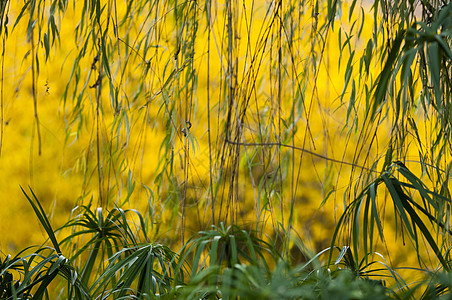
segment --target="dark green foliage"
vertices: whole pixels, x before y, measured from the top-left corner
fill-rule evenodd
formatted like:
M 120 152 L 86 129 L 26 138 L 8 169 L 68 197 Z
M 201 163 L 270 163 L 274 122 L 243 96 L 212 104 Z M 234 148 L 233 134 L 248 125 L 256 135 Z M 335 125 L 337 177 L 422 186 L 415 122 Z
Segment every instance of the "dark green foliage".
M 60 254 L 56 254 L 54 249 L 46 247 L 41 247 L 30 254 L 20 257 L 21 254 L 29 251 L 31 249 L 26 249 L 20 253 L 13 259 L 8 255 L 0 266 L 0 276 L 2 289 L 0 292 L 2 299 L 39 299 L 48 298 L 50 285 L 53 284 L 58 275 L 67 285 L 67 297 L 70 299 L 90 299 L 89 292 L 80 281 L 77 277 L 77 272 L 69 263 L 68 259 Z
M 388 290 L 377 281 L 369 280 L 367 275 L 362 274 L 358 276 L 353 270 L 339 269 L 332 271 L 324 268 L 313 269 L 311 263 L 319 257 L 315 257 L 306 264 L 292 267 L 288 265 L 270 244 L 253 236 L 252 232 L 247 231 L 235 226 L 215 227 L 211 230 L 199 232 L 183 246 L 179 256 L 164 245 L 148 242 L 142 243 L 140 235 L 135 234 L 133 239 L 128 234 L 133 234 L 127 225 L 130 221 L 122 210 L 115 210 L 109 213 L 107 218 L 103 217 L 100 209 L 95 215 L 88 207 L 83 207 L 84 213 L 70 221 L 63 228 L 81 227 L 61 242 L 70 253 L 74 246 L 77 250 L 66 258 L 61 254 L 56 254 L 54 249 L 44 246 L 37 249 L 25 249 L 23 253 L 33 250 L 31 254 L 13 257 L 7 256 L 1 261 L 0 277 L 2 299 L 40 299 L 44 297 L 52 298 L 55 293 L 48 289 L 63 280 L 68 284 L 59 287 L 59 295 L 69 299 L 177 299 L 199 299 L 276 299 L 328 299 L 333 295 L 338 295 L 339 299 L 366 299 L 370 294 L 378 298 L 387 296 Z M 84 245 L 79 245 L 77 241 L 81 235 L 93 235 Z M 46 216 L 42 213 L 40 221 L 50 226 Z M 345 258 L 342 251 L 338 258 L 339 263 Z M 39 207 L 39 200 L 34 198 L 34 204 Z M 101 246 L 106 248 L 104 252 L 100 250 Z M 102 267 L 103 262 L 107 263 L 106 267 Z

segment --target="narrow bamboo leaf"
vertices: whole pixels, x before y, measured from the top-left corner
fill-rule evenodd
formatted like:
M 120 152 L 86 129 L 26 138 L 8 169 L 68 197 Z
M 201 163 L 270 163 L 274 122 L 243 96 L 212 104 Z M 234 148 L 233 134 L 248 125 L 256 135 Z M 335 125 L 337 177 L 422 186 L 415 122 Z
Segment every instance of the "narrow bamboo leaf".
M 47 33 L 44 33 L 44 41 L 43 41 L 45 49 L 46 55 L 46 61 L 48 60 L 50 52 L 49 38 Z
M 233 290 L 233 285 L 235 282 L 235 280 L 233 278 L 233 273 L 231 269 L 228 268 L 224 270 L 222 278 L 223 282 L 222 297 L 223 295 L 224 299 L 231 299 L 231 293 Z
M 355 6 L 357 1 L 355 0 L 353 0 L 350 6 L 349 11 L 349 23 L 350 21 L 354 11 Z
M 409 181 L 410 181 L 414 188 L 420 193 L 422 197 L 428 201 L 437 211 L 438 207 L 437 204 L 429 195 L 427 189 L 423 183 L 407 168 L 403 165 L 398 164 L 400 165 L 399 166 L 397 170 Z
M 373 222 L 372 217 L 372 213 L 369 217 L 370 197 L 369 193 L 367 193 L 366 196 L 363 218 L 363 231 L 362 229 L 363 237 L 363 245 L 364 253 L 369 253 L 369 249 L 372 249 L 373 238 L 373 234 L 370 230 L 374 228 L 369 226 L 369 220 L 371 223 Z M 367 255 L 366 257 L 366 263 L 367 261 Z
M 380 239 L 383 243 L 384 240 L 383 235 L 383 231 L 380 218 L 379 219 L 378 211 L 376 203 L 376 191 L 377 183 L 372 183 L 369 188 L 369 190 L 372 206 L 372 215 L 374 219 L 376 224 L 377 224 L 377 228 L 379 233 Z
M 99 237 L 93 237 L 97 240 L 96 241 L 90 254 L 85 264 L 80 277 L 80 281 L 85 285 L 88 286 L 88 282 L 92 272 L 95 266 L 96 259 L 98 255 L 102 241 Z
M 257 262 L 256 252 L 252 241 L 250 237 L 247 233 L 242 231 L 244 233 L 247 243 L 247 245 L 251 255 L 251 261 L 249 262 L 253 263 Z
M 24 5 L 23 5 L 21 10 L 13 26 L 13 31 L 14 29 L 17 25 L 23 16 L 24 13 L 28 7 L 31 1 L 32 0 L 27 0 L 29 1 L 26 1 Z
M 388 89 L 390 79 L 393 75 L 392 72 L 394 64 L 398 57 L 399 53 L 400 47 L 404 38 L 405 31 L 399 32 L 394 40 L 386 62 L 384 67 L 377 80 L 377 86 L 375 90 L 374 98 L 374 102 L 372 108 L 370 112 L 370 117 L 373 118 L 378 109 L 385 100 L 385 95 Z
M 440 78 L 440 60 L 441 55 L 439 51 L 438 42 L 433 42 L 427 48 L 429 60 L 428 61 L 430 69 L 431 79 L 431 83 L 433 87 L 435 95 L 436 105 L 437 110 L 441 112 L 443 110 L 442 99 L 441 85 Z
M 390 141 L 390 143 L 387 150 L 385 156 L 385 160 L 382 169 L 383 173 L 386 170 L 389 165 L 391 165 L 392 161 L 392 157 L 393 153 L 392 143 Z
M 55 23 L 55 20 L 53 15 L 52 14 L 49 18 L 49 22 L 52 33 L 52 34 L 51 38 L 52 36 L 51 43 L 53 47 L 55 41 L 55 37 L 57 37 L 59 41 L 60 38 L 58 29 Z
M 338 237 L 340 230 L 343 226 L 345 226 L 346 213 L 348 210 L 350 206 L 348 206 L 345 210 L 343 214 L 341 216 L 336 226 L 331 239 L 331 243 L 329 249 L 334 249 L 336 241 Z M 332 251 L 330 251 L 327 265 L 330 265 L 332 260 Z
M 56 238 L 54 234 L 54 232 L 42 207 L 39 201 L 31 188 L 29 187 L 31 193 L 33 197 L 33 199 L 31 199 L 23 189 L 20 185 L 21 189 L 27 199 L 32 207 L 41 224 L 44 228 L 56 251 L 60 254 L 62 253 Z
M 363 7 L 361 7 L 361 14 L 360 27 L 358 31 L 358 35 L 357 33 L 358 38 L 362 38 L 361 37 L 365 23 L 365 18 L 366 14 Z
M 353 250 L 352 248 L 356 258 L 358 255 L 360 235 L 360 213 L 361 207 L 363 202 L 361 198 L 357 206 L 355 206 L 353 218 L 352 230 L 352 234 Z
M 425 238 L 440 262 L 444 269 L 448 272 L 451 270 L 449 265 L 446 261 L 436 243 L 422 220 L 416 213 L 409 203 L 405 201 L 403 203 L 404 206 L 406 211 L 410 214 L 411 218 L 413 221 L 417 226 L 422 233 Z
M 199 263 L 200 261 L 201 255 L 208 241 L 202 241 L 197 245 L 196 250 L 195 256 L 193 259 L 192 270 L 191 275 L 191 279 L 194 277 L 198 270 Z
M 403 225 L 407 228 L 408 232 L 413 239 L 415 238 L 413 230 L 407 216 L 404 206 L 402 202 L 406 202 L 406 200 L 400 197 L 402 195 L 399 195 L 392 182 L 392 179 L 387 176 L 386 174 L 382 174 L 381 177 L 385 183 L 390 193 L 391 197 L 393 200 L 395 206 L 403 222 Z
M 365 54 L 365 63 L 366 71 L 367 75 L 369 73 L 369 69 L 372 58 L 373 45 L 372 40 L 373 39 L 369 39 L 366 47 Z
M 231 266 L 233 266 L 238 263 L 239 263 L 238 259 L 237 248 L 236 240 L 234 235 L 230 235 L 229 237 L 231 250 Z
M 43 298 L 47 291 L 47 288 L 49 285 L 55 278 L 58 274 L 58 272 L 54 272 L 54 273 L 47 275 L 41 278 L 43 279 L 39 287 L 33 296 L 33 299 L 39 300 Z
M 452 60 L 452 52 L 450 48 L 446 42 L 444 41 L 440 35 L 435 35 L 435 39 L 441 47 L 442 49 L 448 57 L 448 58 Z
M 209 252 L 210 260 L 210 266 L 217 264 L 217 258 L 218 248 L 219 243 L 221 239 L 221 236 L 214 236 L 211 243 L 211 248 Z M 220 262 L 218 262 L 218 263 L 222 263 Z

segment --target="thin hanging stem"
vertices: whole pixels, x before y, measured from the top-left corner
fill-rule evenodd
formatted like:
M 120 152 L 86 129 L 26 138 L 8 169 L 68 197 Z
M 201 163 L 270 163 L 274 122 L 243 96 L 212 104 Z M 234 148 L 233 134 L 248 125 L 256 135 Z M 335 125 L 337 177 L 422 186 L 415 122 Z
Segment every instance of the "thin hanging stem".
M 37 92 L 36 83 L 37 79 L 36 64 L 35 60 L 37 59 L 37 51 L 35 50 L 34 35 L 34 30 L 32 27 L 31 34 L 31 39 L 32 61 L 32 94 L 33 98 L 34 116 L 35 121 L 36 125 L 37 134 L 38 142 L 38 154 L 40 157 L 41 153 L 41 139 L 40 124 L 38 112 L 38 105 Z
M 211 127 L 210 104 L 210 62 L 211 54 L 210 50 L 211 34 L 211 0 L 206 0 L 207 20 L 208 25 L 207 50 L 207 88 L 206 86 L 207 92 L 207 127 L 208 125 L 207 131 L 208 137 L 209 159 L 209 190 L 208 192 L 210 196 L 211 204 L 211 211 L 212 225 L 215 225 L 215 197 L 213 191 L 213 176 L 212 153 Z

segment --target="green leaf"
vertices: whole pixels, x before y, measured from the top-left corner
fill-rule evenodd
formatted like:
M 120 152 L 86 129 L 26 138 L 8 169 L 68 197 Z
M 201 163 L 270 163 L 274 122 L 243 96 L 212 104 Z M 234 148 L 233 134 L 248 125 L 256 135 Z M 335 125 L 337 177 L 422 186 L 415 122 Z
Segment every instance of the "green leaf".
M 429 61 L 428 59 L 430 69 L 431 77 L 431 83 L 433 87 L 435 95 L 436 103 L 436 107 L 438 111 L 442 111 L 443 107 L 442 102 L 442 97 L 440 77 L 440 66 L 441 54 L 439 50 L 438 43 L 434 42 L 429 44 L 427 49 L 428 53 Z
M 391 77 L 396 74 L 392 74 L 394 64 L 399 56 L 399 51 L 404 38 L 405 32 L 404 30 L 399 32 L 393 42 L 384 67 L 377 79 L 377 84 L 374 95 L 374 101 L 371 109 L 370 114 L 371 119 L 373 119 L 379 107 L 383 104 L 385 100 L 385 96 L 387 92 Z
M 379 233 L 380 239 L 382 242 L 384 241 L 383 230 L 378 212 L 376 201 L 376 190 L 378 183 L 375 182 L 370 185 L 369 190 L 370 197 L 372 205 L 372 215 L 374 220 L 377 225 L 377 228 Z
M 44 33 L 44 45 L 46 53 L 46 61 L 48 60 L 50 52 L 49 38 L 47 33 Z
M 415 237 L 411 224 L 411 222 L 409 222 L 408 217 L 404 208 L 404 204 L 406 201 L 403 195 L 399 194 L 399 190 L 396 189 L 393 183 L 396 179 L 389 178 L 387 174 L 382 174 L 381 177 L 386 185 L 390 193 L 391 197 L 393 200 L 395 206 L 403 222 L 403 224 L 412 238 L 415 239 Z
M 41 224 L 46 232 L 54 247 L 58 254 L 61 254 L 62 252 L 60 248 L 49 221 L 39 201 L 31 188 L 29 187 L 32 197 L 31 199 L 26 192 L 25 192 L 21 186 L 20 187 L 23 193 L 29 202 L 33 209 Z

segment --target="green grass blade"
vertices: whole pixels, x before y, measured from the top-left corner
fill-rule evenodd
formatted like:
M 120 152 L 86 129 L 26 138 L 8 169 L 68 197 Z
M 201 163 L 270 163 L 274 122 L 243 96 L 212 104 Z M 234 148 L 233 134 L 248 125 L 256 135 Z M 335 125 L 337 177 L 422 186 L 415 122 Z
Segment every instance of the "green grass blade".
M 29 188 L 32 195 L 33 199 L 31 199 L 21 186 L 20 187 L 22 191 L 32 207 L 42 226 L 43 226 L 57 253 L 61 254 L 62 252 L 60 248 L 49 221 L 40 203 L 36 196 L 30 187 Z

